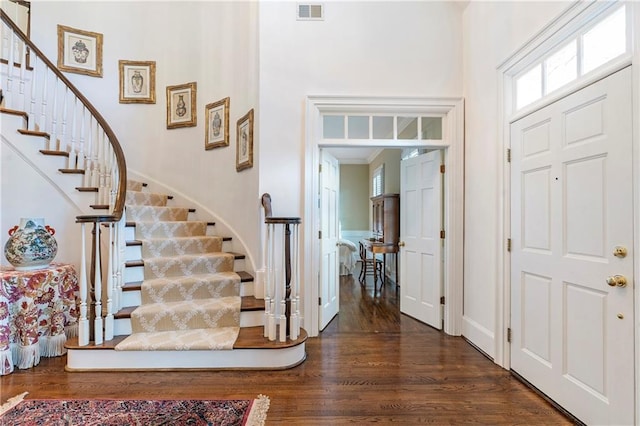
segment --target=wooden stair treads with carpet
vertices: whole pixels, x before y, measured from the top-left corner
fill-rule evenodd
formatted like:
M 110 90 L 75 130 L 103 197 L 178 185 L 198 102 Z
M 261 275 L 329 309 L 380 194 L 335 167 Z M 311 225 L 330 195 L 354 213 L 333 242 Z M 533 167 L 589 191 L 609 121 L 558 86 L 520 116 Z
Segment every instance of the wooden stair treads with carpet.
M 168 196 L 142 191 L 142 184 L 134 181 L 128 184 L 126 207 L 127 222 L 135 222 L 135 239 L 141 243 L 142 262 L 144 279 L 140 287 L 141 304 L 130 313 L 132 334 L 114 347 L 120 351 L 151 350 L 231 350 L 239 334 L 241 301 L 240 292 L 241 277 L 234 270 L 235 255 L 222 251 L 223 237 L 207 235 L 207 222 L 188 220 L 189 208 L 167 207 Z

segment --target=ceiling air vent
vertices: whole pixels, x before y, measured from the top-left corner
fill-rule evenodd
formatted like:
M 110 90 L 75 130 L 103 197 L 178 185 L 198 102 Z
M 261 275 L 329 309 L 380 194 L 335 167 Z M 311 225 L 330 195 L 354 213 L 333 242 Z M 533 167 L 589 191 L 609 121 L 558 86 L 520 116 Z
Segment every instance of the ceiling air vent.
M 297 16 L 298 20 L 324 20 L 324 14 L 323 16 L 324 9 L 322 4 L 298 4 L 297 11 L 298 15 Z

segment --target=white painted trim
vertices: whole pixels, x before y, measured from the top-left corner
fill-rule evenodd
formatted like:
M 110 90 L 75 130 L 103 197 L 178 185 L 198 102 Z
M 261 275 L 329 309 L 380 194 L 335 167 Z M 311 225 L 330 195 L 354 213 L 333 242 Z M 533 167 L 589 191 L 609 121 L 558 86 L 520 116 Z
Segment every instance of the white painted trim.
M 446 233 L 444 251 L 446 260 L 444 273 L 445 287 L 444 295 L 447 301 L 444 309 L 445 333 L 452 335 L 460 335 L 462 330 L 463 254 L 463 227 L 464 145 L 463 98 L 411 98 L 310 96 L 307 100 L 305 132 L 305 168 L 303 238 L 310 239 L 304 241 L 304 309 L 305 327 L 310 336 L 318 336 L 318 308 L 319 286 L 318 281 L 320 248 L 318 239 L 319 223 L 318 204 L 319 184 L 318 180 L 319 150 L 320 146 L 332 146 L 398 148 L 418 147 L 425 148 L 444 148 L 446 169 L 444 202 L 446 215 L 444 224 Z M 374 140 L 344 140 L 322 141 L 321 133 L 321 113 L 328 112 L 340 114 L 357 113 L 365 114 L 386 113 L 441 114 L 445 116 L 444 141 L 404 141 Z
M 280 369 L 291 368 L 303 362 L 306 358 L 305 343 L 286 348 L 260 349 L 208 350 L 180 351 L 122 351 L 98 349 L 68 349 L 66 371 L 116 371 L 120 370 L 197 369 Z
M 502 64 L 497 70 L 498 78 L 498 152 L 499 160 L 504 166 L 497 183 L 499 194 L 498 237 L 496 303 L 495 356 L 494 361 L 506 369 L 510 369 L 510 345 L 507 341 L 507 329 L 510 325 L 510 256 L 506 249 L 506 240 L 510 234 L 510 169 L 506 159 L 506 151 L 510 146 L 510 122 L 568 95 L 611 74 L 632 63 L 640 63 L 640 6 L 634 2 L 627 2 L 631 16 L 632 51 L 631 56 L 625 56 L 567 87 L 552 97 L 548 97 L 519 113 L 513 114 L 513 88 L 512 79 L 523 63 L 527 63 L 530 57 L 537 57 L 541 49 L 557 44 L 559 34 L 570 34 L 564 27 L 578 28 L 581 22 L 587 22 L 607 8 L 612 7 L 615 2 L 591 1 L 579 1 L 574 3 Z M 633 70 L 633 163 L 634 201 L 634 275 L 636 284 L 640 275 L 640 188 L 640 116 L 637 112 L 640 107 L 640 66 L 635 66 Z M 634 285 L 634 291 L 635 383 L 635 418 L 640 420 L 640 367 L 640 349 L 637 344 L 640 340 L 640 286 Z
M 632 144 L 632 169 L 633 189 L 634 243 L 633 251 L 634 255 L 633 271 L 635 286 L 633 287 L 634 301 L 634 324 L 635 354 L 634 358 L 635 370 L 635 422 L 638 423 L 640 416 L 640 327 L 638 326 L 640 318 L 640 289 L 638 284 L 640 280 L 640 176 L 640 116 L 638 112 L 640 105 L 640 64 L 640 31 L 636 31 L 640 28 L 640 4 L 632 2 L 629 6 L 631 13 L 632 33 L 632 63 L 636 64 L 632 69 L 632 125 L 633 129 Z

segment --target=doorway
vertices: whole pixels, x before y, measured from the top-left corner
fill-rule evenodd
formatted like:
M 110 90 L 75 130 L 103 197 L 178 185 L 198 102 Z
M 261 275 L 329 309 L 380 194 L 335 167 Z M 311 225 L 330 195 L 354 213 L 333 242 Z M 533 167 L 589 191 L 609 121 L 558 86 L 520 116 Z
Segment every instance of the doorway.
M 443 251 L 446 261 L 443 266 L 444 278 L 444 331 L 451 335 L 460 335 L 462 322 L 463 220 L 463 100 L 459 98 L 384 98 L 308 97 L 307 104 L 305 164 L 304 248 L 304 295 L 304 326 L 312 337 L 319 334 L 319 318 L 321 251 L 319 235 L 320 227 L 319 199 L 320 185 L 318 174 L 320 159 L 320 147 L 360 147 L 397 148 L 402 147 L 444 149 L 445 183 L 444 203 L 447 214 L 443 222 L 446 235 Z M 358 114 L 363 115 L 375 113 L 398 114 L 398 110 L 405 115 L 439 115 L 443 117 L 443 137 L 439 140 L 416 140 L 399 142 L 395 140 L 351 140 L 343 138 L 329 140 L 322 137 L 322 114 Z

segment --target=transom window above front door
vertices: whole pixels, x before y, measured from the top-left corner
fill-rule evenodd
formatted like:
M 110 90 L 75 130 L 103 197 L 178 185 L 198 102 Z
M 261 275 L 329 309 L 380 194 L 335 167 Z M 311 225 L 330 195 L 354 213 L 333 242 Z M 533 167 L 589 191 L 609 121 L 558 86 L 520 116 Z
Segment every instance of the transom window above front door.
M 627 54 L 631 49 L 629 24 L 629 14 L 627 6 L 624 4 L 612 6 L 594 18 L 590 24 L 583 27 L 556 48 L 549 51 L 514 78 L 515 109 L 519 110 L 565 86 Z

